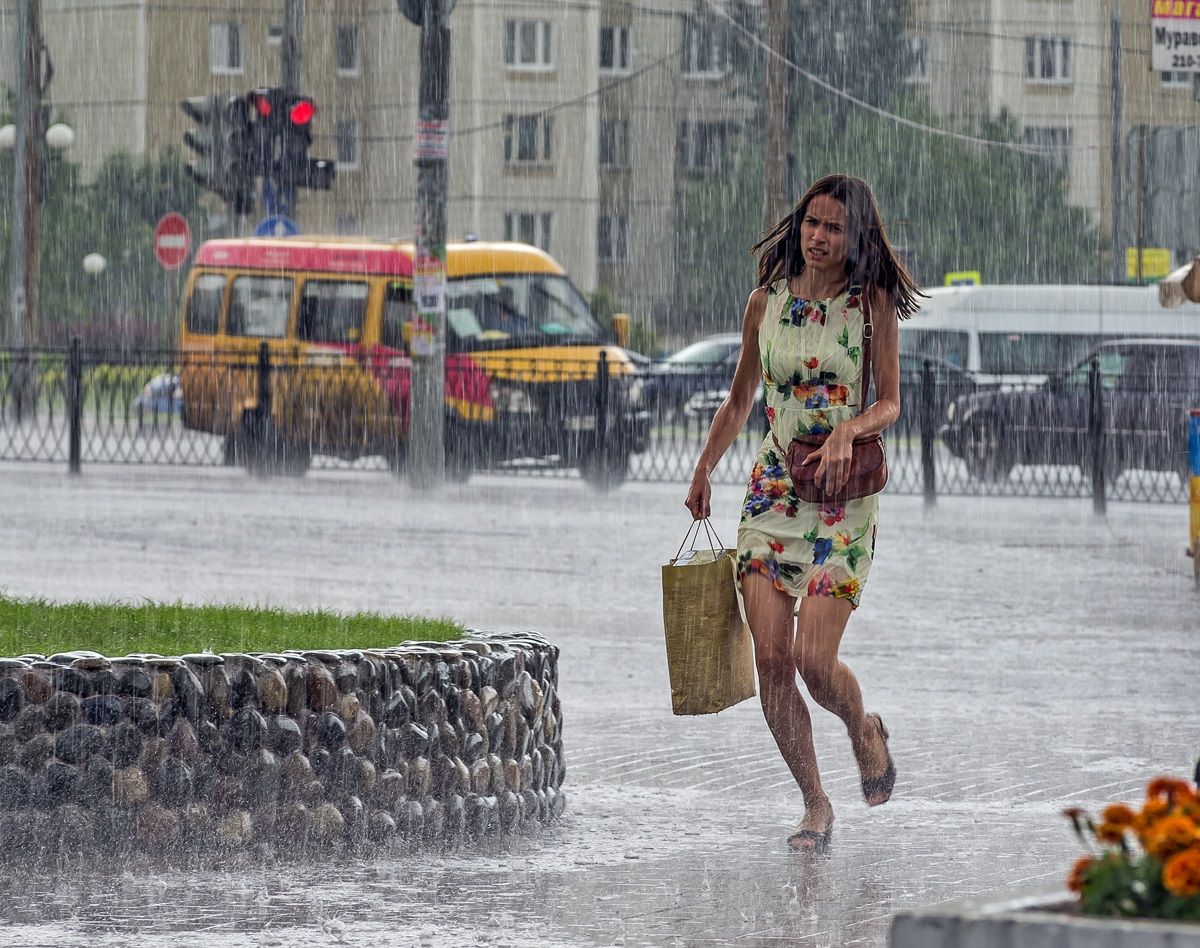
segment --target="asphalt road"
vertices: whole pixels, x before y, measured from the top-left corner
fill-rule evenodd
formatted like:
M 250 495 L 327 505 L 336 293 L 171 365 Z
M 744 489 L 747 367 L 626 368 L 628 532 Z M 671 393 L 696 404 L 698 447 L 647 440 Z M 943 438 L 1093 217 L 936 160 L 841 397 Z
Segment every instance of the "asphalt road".
M 568 816 L 556 828 L 485 852 L 430 853 L 376 863 L 207 874 L 78 873 L 0 882 L 0 945 L 610 945 L 883 945 L 895 910 L 1063 878 L 1078 851 L 1060 808 L 1138 799 L 1145 780 L 1161 772 L 1189 773 L 1200 745 L 1195 709 L 1197 597 L 1186 557 L 1187 509 L 1183 505 L 1112 504 L 1107 520 L 1093 517 L 1090 500 L 943 498 L 928 512 L 917 497 L 885 496 L 876 565 L 842 651 L 890 728 L 900 776 L 893 802 L 867 812 L 857 793 L 857 774 L 840 722 L 815 710 L 818 751 L 838 816 L 833 853 L 817 860 L 789 855 L 783 841 L 801 814 L 798 796 L 753 701 L 710 718 L 672 718 L 662 643 L 659 566 L 673 554 L 688 524 L 681 485 L 633 484 L 601 496 L 575 480 L 480 478 L 425 495 L 384 474 L 316 472 L 299 481 L 256 481 L 237 471 L 89 467 L 73 480 L 57 465 L 0 465 L 0 583 L 9 595 L 91 599 L 221 601 L 451 616 L 480 629 L 538 629 L 560 644 L 569 801 Z M 718 487 L 716 526 L 728 544 L 734 541 L 740 488 Z

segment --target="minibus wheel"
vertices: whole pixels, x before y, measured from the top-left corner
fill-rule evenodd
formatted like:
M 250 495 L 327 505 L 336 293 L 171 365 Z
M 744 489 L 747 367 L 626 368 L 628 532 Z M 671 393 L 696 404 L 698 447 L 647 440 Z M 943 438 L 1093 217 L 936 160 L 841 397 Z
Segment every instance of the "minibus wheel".
M 244 465 L 249 473 L 259 476 L 279 475 L 297 477 L 305 475 L 311 463 L 311 450 L 306 446 L 298 445 L 281 437 L 274 426 L 268 422 L 260 430 L 253 415 L 245 414 L 242 419 L 232 447 L 235 461 Z

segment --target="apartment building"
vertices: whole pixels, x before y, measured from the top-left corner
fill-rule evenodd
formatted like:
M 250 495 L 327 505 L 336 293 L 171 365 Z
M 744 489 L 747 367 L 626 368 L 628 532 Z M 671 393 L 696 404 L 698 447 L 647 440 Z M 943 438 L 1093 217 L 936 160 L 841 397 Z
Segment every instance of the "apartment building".
M 933 107 L 961 130 L 978 131 L 981 120 L 1007 111 L 1019 125 L 1025 142 L 1042 150 L 1067 172 L 1070 202 L 1090 210 L 1106 238 L 1112 231 L 1113 86 L 1117 87 L 1121 108 L 1118 249 L 1136 244 L 1140 221 L 1144 245 L 1169 247 L 1180 260 L 1200 248 L 1200 205 L 1197 201 L 1194 166 L 1185 155 L 1200 153 L 1200 103 L 1195 100 L 1191 73 L 1159 73 L 1150 68 L 1150 10 L 1145 0 L 1107 0 L 1088 4 L 1070 0 L 915 0 L 912 10 L 912 40 L 921 65 L 912 79 L 927 88 Z M 1113 16 L 1119 18 L 1119 56 L 1113 59 Z M 1119 83 L 1114 83 L 1114 61 L 1119 62 Z

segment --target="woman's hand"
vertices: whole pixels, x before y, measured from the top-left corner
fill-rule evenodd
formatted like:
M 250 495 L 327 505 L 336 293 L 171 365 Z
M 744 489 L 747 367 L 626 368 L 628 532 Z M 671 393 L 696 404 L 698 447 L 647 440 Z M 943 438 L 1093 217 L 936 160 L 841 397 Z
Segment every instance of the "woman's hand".
M 700 520 L 710 517 L 711 511 L 710 501 L 711 495 L 711 489 L 708 474 L 702 467 L 696 468 L 684 506 L 692 513 L 694 520 Z
M 839 426 L 834 428 L 821 447 L 809 454 L 804 463 L 808 464 L 817 463 L 813 480 L 828 493 L 835 494 L 843 488 L 848 480 L 853 451 L 852 437 Z

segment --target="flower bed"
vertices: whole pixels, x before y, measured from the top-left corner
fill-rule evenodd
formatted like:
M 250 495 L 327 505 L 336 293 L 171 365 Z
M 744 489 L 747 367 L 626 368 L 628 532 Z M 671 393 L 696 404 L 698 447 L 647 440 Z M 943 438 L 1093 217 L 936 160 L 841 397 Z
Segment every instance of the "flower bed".
M 891 948 L 953 948 L 964 944 L 979 948 L 1019 948 L 1036 945 L 1082 946 L 1103 945 L 1107 948 L 1200 948 L 1200 813 L 1200 787 L 1174 777 L 1159 777 L 1148 783 L 1145 801 L 1138 810 L 1120 802 L 1103 808 L 1098 822 L 1080 808 L 1064 811 L 1089 853 L 1076 861 L 1067 878 L 1067 890 L 1056 887 L 1014 895 L 968 900 L 921 911 L 899 913 L 893 921 Z

